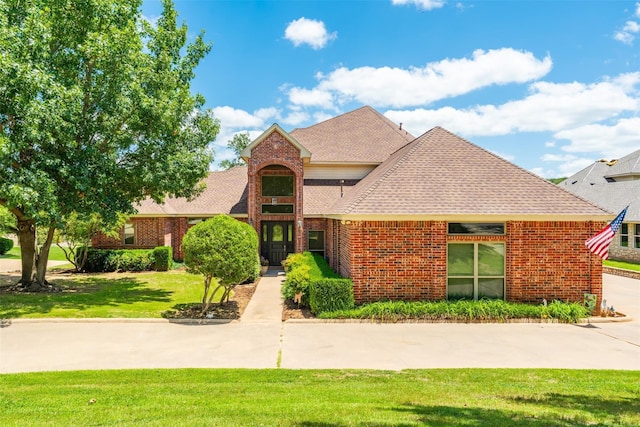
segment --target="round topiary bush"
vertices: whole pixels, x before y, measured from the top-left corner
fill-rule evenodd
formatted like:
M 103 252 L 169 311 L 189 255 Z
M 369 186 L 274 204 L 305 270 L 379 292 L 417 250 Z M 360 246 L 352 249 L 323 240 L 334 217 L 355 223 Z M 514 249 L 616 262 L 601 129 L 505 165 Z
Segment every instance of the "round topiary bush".
M 189 229 L 183 239 L 182 246 L 184 254 L 184 262 L 189 272 L 204 275 L 205 293 L 203 299 L 203 313 L 207 310 L 218 288 L 225 288 L 220 303 L 228 301 L 232 289 L 255 275 L 256 271 L 259 271 L 258 238 L 256 231 L 250 225 L 234 219 L 226 215 L 219 215 L 200 223 Z M 210 285 L 213 278 L 218 279 L 218 286 L 210 293 Z

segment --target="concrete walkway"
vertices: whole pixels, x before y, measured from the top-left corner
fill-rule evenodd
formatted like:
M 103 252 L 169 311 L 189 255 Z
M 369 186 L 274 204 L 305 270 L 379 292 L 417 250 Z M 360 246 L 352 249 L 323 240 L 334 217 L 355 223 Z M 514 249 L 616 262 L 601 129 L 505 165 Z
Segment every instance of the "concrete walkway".
M 640 315 L 628 322 L 579 325 L 549 324 L 419 324 L 323 323 L 316 321 L 281 321 L 280 285 L 283 278 L 283 272 L 272 270 L 259 283 L 241 321 L 212 324 L 182 324 L 163 320 L 81 320 L 77 321 L 33 320 L 5 321 L 0 329 L 0 373 L 57 370 L 137 368 L 277 368 L 279 359 L 281 368 L 361 368 L 397 370 L 411 368 L 451 368 L 455 367 L 601 369 L 640 370 Z M 640 281 L 604 275 L 604 296 L 620 311 L 640 314 Z

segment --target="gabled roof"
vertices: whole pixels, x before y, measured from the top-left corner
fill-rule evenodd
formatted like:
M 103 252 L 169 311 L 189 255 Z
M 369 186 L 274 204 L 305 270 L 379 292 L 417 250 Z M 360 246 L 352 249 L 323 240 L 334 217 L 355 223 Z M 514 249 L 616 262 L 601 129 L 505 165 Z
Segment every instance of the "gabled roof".
M 371 107 L 365 106 L 355 110 L 306 128 L 295 129 L 289 133 L 312 153 L 311 163 L 357 163 L 378 164 L 383 162 L 394 152 L 414 139 L 414 137 Z
M 604 176 L 610 177 L 623 176 L 630 176 L 635 175 L 640 176 L 640 149 L 617 160 L 608 170 Z
M 559 188 L 547 181 L 437 126 L 399 150 L 361 181 L 339 201 L 332 208 L 328 213 L 344 217 L 393 216 L 431 216 L 440 217 L 456 215 L 465 216 L 490 216 L 510 218 L 555 217 L 559 219 L 603 217 L 609 219 L 610 213 Z
M 640 222 L 640 179 L 608 182 L 606 178 L 613 178 L 625 176 L 640 176 L 640 149 L 623 157 L 615 162 L 598 161 L 568 178 L 564 181 L 558 184 L 559 187 L 600 206 L 615 214 L 619 213 L 625 206 L 629 206 L 624 222 Z
M 311 158 L 311 152 L 299 142 L 290 134 L 285 131 L 276 123 L 275 123 L 271 126 L 253 141 L 239 154 L 245 160 L 251 157 L 251 152 L 254 147 L 258 145 L 267 137 L 275 131 L 281 134 L 285 139 L 287 141 L 300 150 L 300 158 Z
M 211 172 L 203 181 L 207 188 L 197 197 L 190 201 L 184 198 L 166 198 L 162 206 L 147 198 L 137 206 L 138 215 L 163 216 L 208 216 L 223 213 L 243 216 L 247 216 L 247 166 L 238 166 L 228 170 Z

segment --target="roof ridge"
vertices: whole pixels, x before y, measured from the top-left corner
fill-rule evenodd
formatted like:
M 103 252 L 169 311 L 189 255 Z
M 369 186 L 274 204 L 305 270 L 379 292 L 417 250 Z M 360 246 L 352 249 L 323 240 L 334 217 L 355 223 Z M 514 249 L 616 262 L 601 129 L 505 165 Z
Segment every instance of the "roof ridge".
M 385 162 L 378 166 L 378 168 L 383 167 L 393 156 L 401 151 L 401 150 L 406 149 L 405 153 L 401 155 L 399 159 L 383 173 L 381 177 L 377 178 L 372 185 L 367 188 L 360 196 L 347 206 L 343 213 L 348 214 L 360 203 L 364 200 L 388 178 L 392 173 L 396 171 L 398 167 L 406 161 L 407 157 L 411 155 L 424 142 L 418 141 L 422 138 L 416 138 L 391 154 Z M 422 134 L 425 135 L 433 130 L 432 129 Z M 415 143 L 413 147 L 408 147 L 414 143 Z M 375 173 L 375 168 L 374 170 L 370 173 Z M 367 178 L 365 177 L 363 181 Z
M 384 123 L 388 126 L 396 133 L 403 137 L 403 138 L 408 135 L 411 138 L 406 140 L 409 143 L 416 139 L 412 134 L 405 130 L 404 131 L 394 122 L 383 114 L 371 107 L 367 105 L 360 108 L 365 108 L 369 109 L 381 118 L 382 118 Z

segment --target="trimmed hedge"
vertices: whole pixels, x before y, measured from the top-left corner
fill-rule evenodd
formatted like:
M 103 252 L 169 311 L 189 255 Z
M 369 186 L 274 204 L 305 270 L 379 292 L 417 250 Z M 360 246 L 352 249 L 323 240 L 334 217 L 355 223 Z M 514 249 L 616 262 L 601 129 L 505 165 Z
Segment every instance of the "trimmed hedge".
M 318 255 L 307 251 L 307 252 L 292 254 L 282 263 L 285 269 L 286 274 L 286 278 L 282 286 L 282 294 L 285 299 L 295 301 L 295 296 L 301 294 L 299 305 L 305 307 L 309 307 L 309 288 L 311 283 L 326 279 L 337 279 L 342 277 L 334 272 L 328 264 L 325 259 Z
M 161 246 L 153 249 L 152 254 L 153 259 L 155 264 L 154 266 L 156 271 L 167 271 L 171 269 L 173 264 L 172 246 Z
M 154 255 L 158 249 L 158 253 L 167 253 L 166 247 L 158 247 L 152 250 L 138 249 L 100 249 L 88 248 L 87 260 L 82 271 L 89 272 L 140 271 L 152 271 L 156 269 L 156 265 L 162 266 L 168 263 L 162 261 L 158 265 L 157 263 Z M 76 257 L 80 257 L 85 248 L 79 248 L 76 253 Z M 162 272 L 167 270 L 158 270 Z
M 0 255 L 3 255 L 10 251 L 13 248 L 14 244 L 13 240 L 1 237 L 0 238 Z
M 311 282 L 309 288 L 309 301 L 312 312 L 316 314 L 329 311 L 348 310 L 353 309 L 355 305 L 353 289 L 353 282 L 349 279 L 334 279 L 323 279 Z

